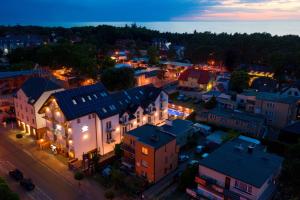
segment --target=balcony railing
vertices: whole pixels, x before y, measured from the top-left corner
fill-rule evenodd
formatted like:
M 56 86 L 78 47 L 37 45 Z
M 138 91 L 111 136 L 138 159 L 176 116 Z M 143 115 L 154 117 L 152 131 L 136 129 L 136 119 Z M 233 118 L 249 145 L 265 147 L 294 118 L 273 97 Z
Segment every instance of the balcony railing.
M 130 146 L 126 144 L 122 143 L 121 145 L 121 149 L 124 151 L 126 151 L 132 154 L 135 154 L 135 149 Z

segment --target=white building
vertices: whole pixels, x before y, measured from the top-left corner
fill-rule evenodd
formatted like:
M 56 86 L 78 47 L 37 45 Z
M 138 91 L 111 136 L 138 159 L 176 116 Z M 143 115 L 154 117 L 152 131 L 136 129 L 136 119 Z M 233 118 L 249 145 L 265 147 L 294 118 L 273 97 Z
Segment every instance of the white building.
M 51 94 L 63 90 L 58 85 L 49 80 L 44 78 L 35 77 L 27 80 L 17 92 L 14 98 L 14 104 L 16 116 L 19 127 L 27 133 L 34 136 L 37 139 L 41 138 L 45 132 L 46 124 L 44 119 L 43 119 L 41 114 L 38 114 L 38 110 Z
M 124 133 L 141 125 L 147 123 L 158 124 L 163 123 L 167 116 L 167 107 L 168 97 L 166 93 L 159 89 L 149 85 L 138 87 L 112 94 L 109 94 L 102 84 L 94 84 L 96 85 L 85 86 L 56 93 L 51 95 L 40 110 L 40 113 L 44 113 L 48 129 L 46 138 L 59 149 L 69 154 L 70 157 L 81 159 L 83 154 L 96 153 L 103 155 L 113 151 L 116 144 L 120 143 Z

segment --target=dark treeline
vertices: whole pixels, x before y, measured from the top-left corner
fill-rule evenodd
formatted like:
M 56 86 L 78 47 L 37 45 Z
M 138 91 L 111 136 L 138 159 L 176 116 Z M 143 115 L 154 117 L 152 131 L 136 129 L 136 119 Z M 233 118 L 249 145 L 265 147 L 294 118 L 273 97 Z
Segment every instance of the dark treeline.
M 167 40 L 172 43 L 185 46 L 185 58 L 189 60 L 193 63 L 205 63 L 209 60 L 213 59 L 216 63 L 226 65 L 230 70 L 242 64 L 251 64 L 271 66 L 277 74 L 287 73 L 291 75 L 295 75 L 298 79 L 300 76 L 300 37 L 292 35 L 282 36 L 273 36 L 267 33 L 243 34 L 216 34 L 208 32 L 200 33 L 195 32 L 190 34 L 186 33 L 181 34 L 177 33 L 162 33 L 134 25 L 122 27 L 116 27 L 105 25 L 94 27 L 81 27 L 67 28 L 55 27 L 17 26 L 10 27 L 0 26 L 0 35 L 4 35 L 8 33 L 17 34 L 35 34 L 47 38 L 53 33 L 62 41 L 69 41 L 75 37 L 81 38 L 80 43 L 81 44 L 94 46 L 95 52 L 101 52 L 105 53 L 110 50 L 123 47 L 118 45 L 117 41 L 122 40 L 129 40 L 134 42 L 128 42 L 126 48 L 135 50 L 140 49 L 147 49 L 154 38 L 162 38 Z

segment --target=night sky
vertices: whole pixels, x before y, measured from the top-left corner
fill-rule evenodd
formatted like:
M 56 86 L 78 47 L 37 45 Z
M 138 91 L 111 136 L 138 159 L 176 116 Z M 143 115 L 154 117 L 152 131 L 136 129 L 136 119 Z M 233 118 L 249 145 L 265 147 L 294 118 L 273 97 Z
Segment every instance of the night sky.
M 212 20 L 300 20 L 300 0 L 4 0 L 1 2 L 0 17 L 0 23 L 28 23 L 51 22 L 93 22 L 100 21 L 104 22 L 117 21 L 134 21 L 138 22 L 157 21 L 189 21 Z

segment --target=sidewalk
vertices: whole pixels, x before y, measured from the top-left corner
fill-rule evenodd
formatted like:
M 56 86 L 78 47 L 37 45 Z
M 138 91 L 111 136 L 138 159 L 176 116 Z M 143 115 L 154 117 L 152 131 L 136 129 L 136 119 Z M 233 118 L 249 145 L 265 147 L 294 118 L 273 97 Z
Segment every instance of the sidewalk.
M 21 131 L 17 129 L 5 129 L 8 133 L 8 138 L 19 148 L 38 162 L 42 164 L 50 170 L 62 177 L 66 182 L 74 187 L 78 188 L 79 194 L 85 199 L 103 199 L 104 197 L 105 189 L 103 188 L 97 183 L 87 178 L 84 179 L 80 182 L 81 186 L 78 186 L 78 181 L 74 179 L 74 173 L 68 169 L 67 163 L 67 159 L 60 155 L 54 155 L 46 150 L 40 150 L 36 144 L 36 141 L 29 136 L 25 136 L 20 139 L 15 138 L 16 133 Z

